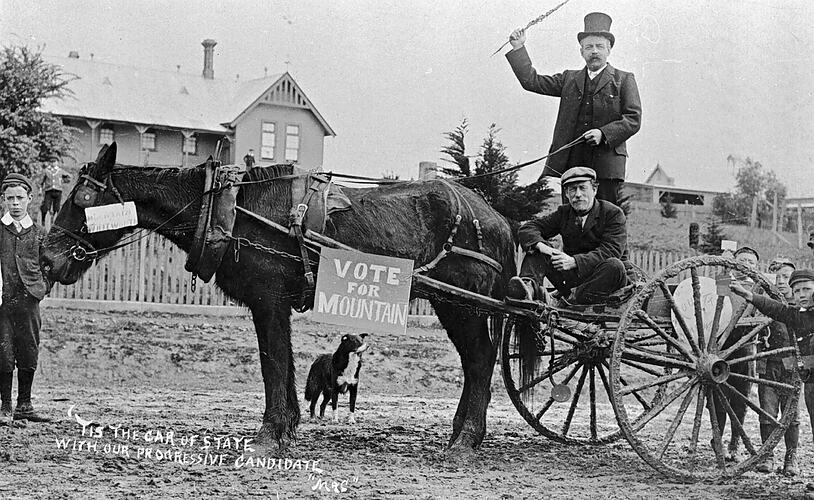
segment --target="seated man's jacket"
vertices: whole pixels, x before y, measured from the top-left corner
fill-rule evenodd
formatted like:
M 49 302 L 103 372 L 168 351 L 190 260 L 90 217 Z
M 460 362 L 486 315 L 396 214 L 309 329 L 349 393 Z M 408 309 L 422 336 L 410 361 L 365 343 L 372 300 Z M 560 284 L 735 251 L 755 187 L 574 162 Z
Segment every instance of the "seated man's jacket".
M 627 259 L 627 244 L 626 217 L 620 208 L 607 201 L 596 199 L 585 221 L 584 226 L 581 226 L 575 210 L 568 204 L 562 205 L 553 213 L 524 222 L 519 229 L 519 240 L 524 250 L 531 251 L 538 242 L 542 242 L 559 234 L 562 238 L 564 252 L 576 260 L 578 278 L 582 280 L 590 276 L 597 265 L 610 258 Z

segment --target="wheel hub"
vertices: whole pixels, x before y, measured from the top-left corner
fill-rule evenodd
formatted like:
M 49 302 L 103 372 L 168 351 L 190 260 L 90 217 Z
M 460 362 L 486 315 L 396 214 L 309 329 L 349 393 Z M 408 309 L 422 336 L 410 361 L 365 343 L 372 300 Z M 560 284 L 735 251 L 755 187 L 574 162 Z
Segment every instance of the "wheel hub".
M 698 359 L 698 367 L 697 369 L 699 376 L 703 379 L 717 384 L 721 384 L 727 381 L 730 374 L 730 370 L 728 362 L 713 354 L 707 354 Z

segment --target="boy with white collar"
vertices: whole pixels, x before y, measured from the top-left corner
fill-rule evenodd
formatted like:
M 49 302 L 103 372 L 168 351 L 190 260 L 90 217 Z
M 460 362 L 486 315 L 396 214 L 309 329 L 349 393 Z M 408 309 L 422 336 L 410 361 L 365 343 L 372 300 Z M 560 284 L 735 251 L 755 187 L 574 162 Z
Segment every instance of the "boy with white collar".
M 797 337 L 798 346 L 804 359 L 804 363 L 814 355 L 814 274 L 811 270 L 796 270 L 791 273 L 789 282 L 796 305 L 787 306 L 766 296 L 755 294 L 739 284 L 729 285 L 732 291 L 754 305 L 760 312 L 773 319 L 785 324 L 789 331 Z M 811 380 L 811 369 L 807 368 L 802 371 L 801 376 L 806 383 L 804 392 L 809 413 L 814 425 L 814 385 Z M 791 463 L 792 467 L 796 473 L 796 449 L 787 449 L 786 462 L 783 467 L 786 473 L 786 464 Z
M 50 285 L 40 268 L 41 242 L 46 232 L 33 221 L 27 211 L 32 198 L 33 187 L 31 181 L 21 174 L 10 173 L 3 180 L 0 186 L 6 211 L 0 220 L 0 273 L 2 277 L 2 304 L 0 308 L 0 420 L 5 420 L 12 415 L 11 398 L 13 371 L 16 365 L 18 377 L 18 389 L 17 406 L 13 413 L 14 420 L 25 420 L 43 422 L 51 420 L 35 411 L 31 402 L 31 388 L 38 359 L 39 332 L 41 324 L 39 303 L 50 290 Z

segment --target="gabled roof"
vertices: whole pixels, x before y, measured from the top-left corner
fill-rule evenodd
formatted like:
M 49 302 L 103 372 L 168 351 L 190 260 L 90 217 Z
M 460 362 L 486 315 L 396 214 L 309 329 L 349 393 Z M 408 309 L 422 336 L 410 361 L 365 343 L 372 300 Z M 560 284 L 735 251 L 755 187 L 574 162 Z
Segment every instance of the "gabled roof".
M 658 180 L 663 179 L 665 180 L 667 185 L 674 185 L 674 178 L 669 176 L 663 168 L 658 163 L 654 169 L 645 181 L 646 184 L 656 184 Z
M 289 73 L 278 74 L 243 82 L 223 79 L 205 79 L 200 75 L 124 66 L 82 59 L 49 57 L 49 61 L 59 66 L 69 78 L 76 77 L 67 85 L 73 94 L 61 99 L 50 99 L 43 102 L 42 110 L 61 116 L 150 125 L 207 132 L 225 133 L 252 107 L 280 87 L 294 90 L 278 98 L 264 101 L 275 105 L 299 107 L 311 111 L 322 126 L 327 136 L 336 134 L 306 97 Z

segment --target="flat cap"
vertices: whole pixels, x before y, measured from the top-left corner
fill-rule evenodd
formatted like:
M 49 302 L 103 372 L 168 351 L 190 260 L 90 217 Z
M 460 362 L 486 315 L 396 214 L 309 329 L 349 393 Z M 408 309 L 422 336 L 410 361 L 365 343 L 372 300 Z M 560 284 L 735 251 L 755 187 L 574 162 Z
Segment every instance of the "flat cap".
M 760 260 L 760 256 L 757 251 L 747 246 L 742 246 L 735 251 L 734 254 L 735 257 L 742 253 L 750 253 L 754 255 L 757 259 L 758 260 Z
M 770 271 L 777 270 L 784 266 L 788 266 L 796 270 L 796 266 L 791 259 L 784 257 L 777 256 L 769 263 L 768 270 Z
M 564 172 L 561 177 L 561 185 L 564 186 L 571 183 L 586 181 L 596 181 L 596 173 L 593 169 L 586 167 L 572 167 Z
M 12 172 L 6 175 L 1 184 L 0 189 L 4 189 L 8 186 L 12 186 L 21 185 L 27 188 L 29 192 L 33 191 L 33 185 L 29 179 L 25 176 L 21 174 Z
M 789 286 L 793 286 L 796 282 L 814 281 L 814 271 L 806 269 L 801 270 L 797 270 L 793 271 L 789 279 Z

